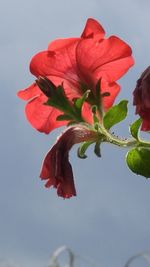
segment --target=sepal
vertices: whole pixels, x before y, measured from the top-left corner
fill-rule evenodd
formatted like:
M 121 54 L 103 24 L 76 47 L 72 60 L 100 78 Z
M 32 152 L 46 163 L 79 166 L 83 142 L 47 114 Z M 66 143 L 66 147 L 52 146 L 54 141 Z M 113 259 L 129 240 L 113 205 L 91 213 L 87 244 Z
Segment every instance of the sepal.
M 82 143 L 78 149 L 77 154 L 79 158 L 83 159 L 87 158 L 87 155 L 85 154 L 88 148 L 93 142 L 94 141 L 86 141 Z
M 100 147 L 101 143 L 99 140 L 98 142 L 96 142 L 94 149 L 94 153 L 95 153 L 97 157 L 101 157 L 101 151 Z
M 72 114 L 73 114 L 72 108 L 70 104 L 70 103 L 66 97 L 65 93 L 64 92 L 63 86 L 61 85 L 56 88 L 55 93 L 54 91 L 52 96 L 51 94 L 51 96 L 45 104 L 48 105 L 52 106 L 66 113 L 71 115 Z
M 94 126 L 95 128 L 95 125 L 99 124 L 99 120 L 96 114 L 97 114 L 97 106 L 95 105 L 93 105 L 91 110 L 93 115 L 93 120 Z
M 84 103 L 88 97 L 90 92 L 90 90 L 87 90 L 82 96 L 81 98 L 74 99 L 74 105 L 73 105 L 75 109 L 78 113 L 81 117 L 82 110 L 82 107 Z

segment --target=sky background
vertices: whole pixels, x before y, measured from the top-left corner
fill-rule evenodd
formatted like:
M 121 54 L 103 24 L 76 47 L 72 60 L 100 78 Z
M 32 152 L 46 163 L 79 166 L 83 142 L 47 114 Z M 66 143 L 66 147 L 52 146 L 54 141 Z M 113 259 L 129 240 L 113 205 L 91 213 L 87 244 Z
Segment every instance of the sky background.
M 0 139 L 1 143 L 0 154 L 1 161 L 0 190 L 0 261 L 12 261 L 19 266 L 33 267 L 46 266 L 52 252 L 60 246 L 65 245 L 69 247 L 77 254 L 93 259 L 103 267 L 122 267 L 129 257 L 141 251 L 150 250 L 150 181 L 131 173 L 123 161 L 127 149 L 120 149 L 106 144 L 102 145 L 102 159 L 97 158 L 92 152 L 92 147 L 88 152 L 87 160 L 79 160 L 76 155 L 77 146 L 71 151 L 70 158 L 73 167 L 78 197 L 67 200 L 58 198 L 54 189 L 47 190 L 38 177 L 42 159 L 62 130 L 58 129 L 49 135 L 41 134 L 31 127 L 24 116 L 24 102 L 16 97 L 17 91 L 27 87 L 34 79 L 28 68 L 31 57 L 38 52 L 47 48 L 48 43 L 57 38 L 76 36 L 80 35 L 89 16 L 98 20 L 104 27 L 108 36 L 112 34 L 118 36 L 131 45 L 136 64 L 120 82 L 122 90 L 116 101 L 124 98 L 129 100 L 130 115 L 124 123 L 115 128 L 115 132 L 122 136 L 128 136 L 128 126 L 135 118 L 132 103 L 132 94 L 136 81 L 140 74 L 150 63 L 150 0 L 128 0 L 124 1 L 114 0 L 110 1 L 104 0 L 54 0 L 29 0 L 24 1 L 20 0 L 7 1 L 0 0 L 0 84 L 1 90 L 0 119 Z

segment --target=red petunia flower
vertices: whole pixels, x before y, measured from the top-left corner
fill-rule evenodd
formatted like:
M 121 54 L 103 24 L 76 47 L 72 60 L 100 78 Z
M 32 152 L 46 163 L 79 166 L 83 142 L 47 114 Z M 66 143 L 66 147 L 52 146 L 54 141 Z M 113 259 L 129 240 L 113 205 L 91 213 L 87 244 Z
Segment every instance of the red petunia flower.
M 48 50 L 40 52 L 31 59 L 30 68 L 31 73 L 37 77 L 41 76 L 45 76 L 53 82 L 57 86 L 63 83 L 64 90 L 66 95 L 70 101 L 75 98 L 80 97 L 83 93 L 80 85 L 83 84 L 94 93 L 97 82 L 101 77 L 101 89 L 102 93 L 107 91 L 111 94 L 103 99 L 103 105 L 105 110 L 109 109 L 113 104 L 114 101 L 120 90 L 120 86 L 116 82 L 119 78 L 123 76 L 134 63 L 134 61 L 131 55 L 132 53 L 131 48 L 123 41 L 116 36 L 112 36 L 106 39 L 104 39 L 105 32 L 101 25 L 95 20 L 90 18 L 88 19 L 83 32 L 80 38 L 73 38 L 56 40 L 49 44 Z M 52 130 L 68 122 L 63 121 L 56 121 L 57 116 L 61 114 L 61 112 L 54 108 L 43 105 L 47 98 L 41 91 L 35 83 L 23 91 L 19 91 L 18 96 L 25 100 L 30 100 L 26 106 L 26 114 L 29 121 L 36 129 L 42 132 L 48 133 Z M 86 104 L 86 120 L 89 121 L 90 115 L 90 109 L 87 102 Z
M 142 123 L 141 130 L 146 131 L 150 131 L 150 65 L 142 74 L 140 78 L 138 79 L 136 87 L 133 93 L 134 99 L 133 98 L 133 103 L 136 107 L 136 114 L 139 114 L 142 119 Z
M 69 198 L 73 196 L 76 196 L 76 192 L 74 182 L 72 169 L 71 165 L 69 161 L 69 151 L 73 145 L 84 141 L 95 141 L 97 138 L 97 132 L 92 131 L 88 128 L 82 125 L 77 125 L 79 126 L 74 126 L 69 128 L 60 136 L 55 144 L 48 153 L 45 158 L 42 167 L 40 176 L 42 180 L 47 180 L 46 187 L 48 188 L 51 186 L 55 186 L 53 187 L 57 188 L 57 192 L 58 196 L 60 196 L 64 198 Z

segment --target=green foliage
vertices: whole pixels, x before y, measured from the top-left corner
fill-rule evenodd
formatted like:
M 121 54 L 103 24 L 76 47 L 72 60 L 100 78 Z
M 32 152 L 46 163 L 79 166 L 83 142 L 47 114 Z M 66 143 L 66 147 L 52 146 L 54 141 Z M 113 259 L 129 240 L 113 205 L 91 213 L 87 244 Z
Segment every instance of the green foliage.
M 49 105 L 56 108 L 65 113 L 63 114 L 58 116 L 57 119 L 59 121 L 66 120 L 74 123 L 77 122 L 81 122 L 83 121 L 82 114 L 82 109 L 83 105 L 86 100 L 88 96 L 90 91 L 88 89 L 81 97 L 81 98 L 74 99 L 74 102 L 72 103 L 68 100 L 64 92 L 64 90 L 62 86 L 58 86 L 57 88 L 50 88 L 51 90 L 51 95 L 46 103 L 46 105 Z
M 137 147 L 135 148 L 134 148 L 127 153 L 126 160 L 128 166 L 131 170 L 131 171 L 135 173 L 143 176 L 147 178 L 149 178 L 150 176 L 150 149 L 148 148 L 141 147 Z
M 68 100 L 69 99 L 67 99 L 62 86 L 58 86 L 52 93 L 51 96 L 46 103 L 46 105 L 49 105 L 54 107 L 64 112 L 69 115 L 72 115 L 73 113 L 72 108 Z
M 120 103 L 110 108 L 104 116 L 103 121 L 104 127 L 109 130 L 111 127 L 125 119 L 127 115 L 128 110 L 127 107 L 128 101 L 126 100 L 122 100 Z
M 137 119 L 130 127 L 130 132 L 133 137 L 138 140 L 139 140 L 139 136 L 138 136 L 140 128 L 142 122 L 141 118 Z

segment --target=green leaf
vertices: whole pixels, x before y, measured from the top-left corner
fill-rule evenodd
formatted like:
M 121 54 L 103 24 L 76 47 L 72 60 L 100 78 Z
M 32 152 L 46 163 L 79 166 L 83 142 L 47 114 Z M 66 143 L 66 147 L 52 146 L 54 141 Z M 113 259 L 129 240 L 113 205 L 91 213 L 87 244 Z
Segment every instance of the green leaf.
M 135 173 L 143 176 L 147 178 L 149 178 L 150 176 L 150 149 L 141 147 L 138 147 L 131 150 L 127 153 L 126 160 L 128 166 L 131 170 L 131 171 Z
M 88 148 L 93 142 L 94 141 L 91 141 L 87 142 L 83 142 L 79 148 L 78 147 L 78 151 L 77 154 L 79 158 L 83 159 L 87 158 L 87 157 L 85 153 Z
M 113 126 L 126 118 L 128 109 L 127 108 L 128 101 L 126 100 L 122 100 L 120 103 L 114 106 L 108 110 L 108 112 L 104 115 L 103 122 L 106 129 L 110 129 Z
M 139 119 L 138 119 L 133 123 L 132 124 L 130 127 L 130 132 L 133 137 L 138 140 L 139 140 L 139 139 L 138 135 L 139 131 L 142 121 L 140 117 Z

